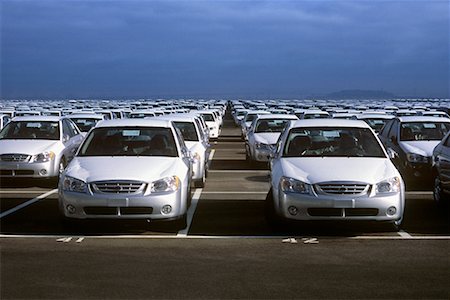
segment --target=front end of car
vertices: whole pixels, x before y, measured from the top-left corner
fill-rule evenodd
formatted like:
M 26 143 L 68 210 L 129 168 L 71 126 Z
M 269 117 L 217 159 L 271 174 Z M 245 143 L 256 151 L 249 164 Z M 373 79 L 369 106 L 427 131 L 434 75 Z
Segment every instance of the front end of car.
M 64 216 L 69 218 L 84 219 L 92 218 L 99 219 L 175 219 L 183 215 L 186 211 L 186 204 L 183 200 L 180 177 L 174 176 L 170 176 L 149 182 L 133 180 L 124 180 L 118 179 L 87 182 L 65 174 L 60 181 L 59 190 L 59 200 L 60 210 Z
M 59 209 L 64 217 L 78 219 L 144 219 L 169 220 L 181 218 L 187 212 L 187 188 L 189 181 L 187 168 L 179 158 L 168 158 L 156 157 L 148 158 L 126 157 L 109 158 L 105 157 L 88 157 L 84 158 L 75 158 L 61 176 L 58 189 L 59 195 Z
M 279 213 L 282 217 L 289 219 L 302 220 L 355 220 L 378 221 L 388 221 L 390 222 L 401 221 L 403 215 L 404 201 L 404 187 L 401 177 L 397 176 L 391 177 L 376 183 L 372 183 L 351 181 L 337 181 L 319 182 L 312 184 L 289 177 L 282 177 L 280 178 L 278 193 Z
M 17 147 L 17 149 L 5 149 L 0 155 L 0 178 L 40 178 L 45 179 L 58 177 L 59 173 L 59 168 L 60 152 L 58 146 L 48 147 L 44 150 L 30 151 L 31 143 L 29 146 Z M 23 153 L 23 149 L 27 149 L 27 153 Z

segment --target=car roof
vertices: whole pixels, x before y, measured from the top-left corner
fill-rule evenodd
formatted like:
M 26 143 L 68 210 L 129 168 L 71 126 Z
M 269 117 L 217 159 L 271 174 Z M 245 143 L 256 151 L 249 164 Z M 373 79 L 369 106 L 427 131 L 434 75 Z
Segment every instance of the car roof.
M 355 118 L 360 119 L 391 119 L 395 118 L 395 116 L 387 114 L 369 113 L 363 113 L 355 116 L 357 117 Z
M 446 122 L 450 123 L 450 119 L 439 117 L 421 116 L 406 116 L 402 117 L 398 117 L 399 121 L 403 123 L 404 122 Z
M 154 118 L 151 118 L 147 119 L 124 119 L 104 120 L 97 123 L 96 127 L 126 127 L 130 126 L 137 127 L 163 127 L 168 128 L 172 127 L 170 121 L 166 120 L 162 120 Z
M 302 119 L 304 120 L 299 120 L 293 123 L 292 122 L 291 128 L 302 127 L 343 127 L 364 128 L 370 128 L 370 126 L 365 122 L 361 120 L 326 119 Z
M 181 121 L 186 122 L 195 122 L 195 120 L 196 116 L 194 115 L 175 114 L 170 114 L 172 115 L 165 115 L 156 117 L 152 117 L 159 120 Z
M 294 115 L 288 114 L 263 114 L 258 116 L 257 120 L 266 119 L 285 119 L 294 120 L 298 120 L 298 117 Z
M 14 121 L 50 121 L 57 122 L 61 120 L 61 119 L 65 119 L 68 117 L 54 116 L 44 116 L 38 115 L 40 116 L 25 116 L 15 117 L 11 120 Z
M 102 114 L 98 114 L 92 113 L 86 114 L 80 113 L 82 114 L 75 113 L 77 114 L 72 114 L 64 116 L 67 118 L 84 118 L 89 119 L 87 118 L 98 119 L 103 119 L 103 115 Z

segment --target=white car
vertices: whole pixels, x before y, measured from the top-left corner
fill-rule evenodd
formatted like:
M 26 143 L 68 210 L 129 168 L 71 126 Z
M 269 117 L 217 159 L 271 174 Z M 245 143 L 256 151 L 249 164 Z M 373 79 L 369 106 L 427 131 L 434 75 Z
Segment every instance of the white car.
M 208 160 L 210 152 L 210 145 L 204 138 L 202 130 L 199 120 L 192 114 L 173 114 L 156 118 L 160 119 L 167 120 L 172 122 L 175 128 L 179 130 L 193 158 L 193 171 L 192 178 L 194 185 L 194 187 L 203 188 L 205 184 L 208 168 Z
M 281 133 L 288 123 L 299 119 L 294 115 L 268 114 L 264 114 L 258 116 L 252 123 L 247 132 L 246 143 L 246 158 L 250 161 L 267 162 L 271 153 L 272 153 L 279 137 Z
M 197 113 L 201 114 L 208 128 L 209 132 L 209 138 L 212 139 L 218 139 L 218 137 L 221 131 L 221 124 L 215 113 L 211 110 L 203 110 L 201 111 L 192 111 L 193 113 Z
M 266 200 L 266 214 L 268 221 L 276 224 L 283 219 L 306 220 L 364 220 L 389 222 L 397 231 L 402 221 L 405 202 L 404 183 L 400 174 L 390 160 L 381 143 L 369 126 L 362 121 L 325 119 L 299 120 L 284 131 L 271 161 L 271 187 Z
M 84 136 L 80 132 L 75 124 L 67 118 L 50 116 L 30 116 L 26 117 L 15 117 L 6 125 L 0 133 L 0 178 L 30 178 L 57 179 L 59 175 L 68 163 L 73 157 Z
M 65 116 L 74 122 L 77 126 L 81 132 L 86 133 L 92 128 L 100 121 L 104 120 L 105 116 L 101 114 L 91 113 L 87 113 L 83 114 L 72 114 Z
M 77 219 L 141 219 L 174 221 L 177 227 L 186 228 L 186 212 L 189 206 L 192 163 L 192 159 L 183 139 L 177 132 L 170 121 L 142 119 L 119 119 L 102 121 L 90 132 L 81 146 L 76 156 L 61 175 L 59 187 L 59 208 L 64 218 Z

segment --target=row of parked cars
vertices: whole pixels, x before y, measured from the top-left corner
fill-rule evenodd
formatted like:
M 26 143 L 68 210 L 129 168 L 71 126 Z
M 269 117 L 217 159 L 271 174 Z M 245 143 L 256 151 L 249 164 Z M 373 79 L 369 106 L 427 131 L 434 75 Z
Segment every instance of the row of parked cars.
M 331 119 L 327 107 L 297 107 L 298 103 L 283 103 L 274 108 L 267 107 L 265 102 L 245 101 L 213 101 L 206 106 L 178 107 L 151 109 L 164 114 L 136 117 L 127 117 L 122 113 L 113 118 L 108 110 L 94 111 L 74 109 L 73 113 L 62 116 L 31 115 L 13 118 L 0 133 L 0 176 L 5 177 L 59 177 L 59 204 L 62 215 L 67 219 L 102 218 L 139 218 L 172 221 L 181 228 L 186 226 L 186 211 L 190 204 L 191 186 L 203 187 L 208 170 L 209 140 L 217 138 L 220 133 L 225 109 L 228 103 L 236 123 L 242 127 L 248 161 L 269 162 L 271 172 L 270 181 L 271 188 L 266 199 L 266 217 L 275 226 L 285 219 L 306 220 L 374 220 L 389 223 L 396 231 L 402 223 L 405 203 L 405 180 L 423 181 L 434 176 L 434 192 L 436 200 L 447 199 L 449 177 L 448 148 L 450 119 L 444 116 L 414 116 L 400 117 L 388 112 L 400 110 L 388 105 L 383 111 L 360 107 L 358 112 L 344 112 L 338 106 L 330 106 L 337 114 Z M 432 159 L 427 149 L 432 149 L 436 153 Z M 383 121 L 382 127 L 377 128 L 379 119 Z M 426 108 L 422 111 L 438 111 Z M 344 114 L 353 116 L 343 118 Z
M 78 112 L 64 116 L 46 116 L 38 115 L 15 117 L 0 131 L 0 178 L 31 178 L 50 179 L 54 178 L 58 179 L 59 208 L 65 221 L 69 223 L 77 219 L 96 218 L 121 219 L 147 219 L 171 221 L 177 228 L 184 228 L 186 224 L 186 213 L 190 204 L 191 187 L 203 187 L 208 171 L 208 159 L 210 151 L 209 139 L 215 139 L 219 134 L 225 109 L 225 103 L 217 108 L 140 118 L 100 119 L 88 128 L 79 125 L 79 121 L 99 114 Z M 87 126 L 87 122 L 80 123 Z
M 279 108 L 262 110 L 260 106 L 246 107 L 240 102 L 234 102 L 232 109 L 235 122 L 241 129 L 245 141 L 247 158 L 251 162 L 269 162 L 271 173 L 271 188 L 266 201 L 266 216 L 273 224 L 285 219 L 308 220 L 342 220 L 347 219 L 384 221 L 392 225 L 393 229 L 398 229 L 402 221 L 404 208 L 405 181 L 408 186 L 433 186 L 434 197 L 439 204 L 449 199 L 450 185 L 450 117 L 433 110 L 425 111 L 419 116 L 401 116 L 383 110 L 368 112 L 364 110 L 347 113 L 340 112 L 333 118 L 328 112 L 317 108 L 303 109 L 301 114 L 294 108 L 280 112 Z M 426 112 L 434 113 L 436 116 L 427 116 Z

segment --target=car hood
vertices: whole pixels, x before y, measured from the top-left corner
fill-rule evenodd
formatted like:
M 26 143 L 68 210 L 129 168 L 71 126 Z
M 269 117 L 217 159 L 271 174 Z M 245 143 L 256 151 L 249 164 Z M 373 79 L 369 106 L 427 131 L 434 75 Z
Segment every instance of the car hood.
M 309 158 L 287 158 L 283 159 L 282 165 L 284 172 L 284 176 L 290 177 L 312 184 L 323 182 L 338 181 L 353 181 L 374 184 L 384 180 L 396 176 L 400 175 L 388 158 L 357 158 L 353 157 L 349 158 L 345 157 L 323 157 Z
M 66 175 L 88 182 L 108 180 L 130 180 L 145 181 L 149 182 L 169 176 L 176 175 L 179 171 L 177 167 L 181 160 L 173 157 L 144 157 L 75 157 L 66 169 Z
M 7 154 L 16 153 L 27 154 L 32 155 L 41 153 L 45 151 L 49 151 L 51 150 L 55 151 L 55 147 L 56 148 L 61 145 L 59 140 L 22 140 L 16 139 L 18 140 L 0 140 L 0 154 Z
M 277 141 L 281 133 L 279 132 L 265 132 L 263 133 L 255 133 L 254 136 L 256 142 L 266 144 L 276 144 Z
M 435 140 L 431 141 L 404 141 L 400 142 L 401 147 L 402 147 L 406 154 L 407 153 L 413 153 L 418 154 L 424 156 L 431 157 L 434 149 L 440 142 L 441 141 Z

